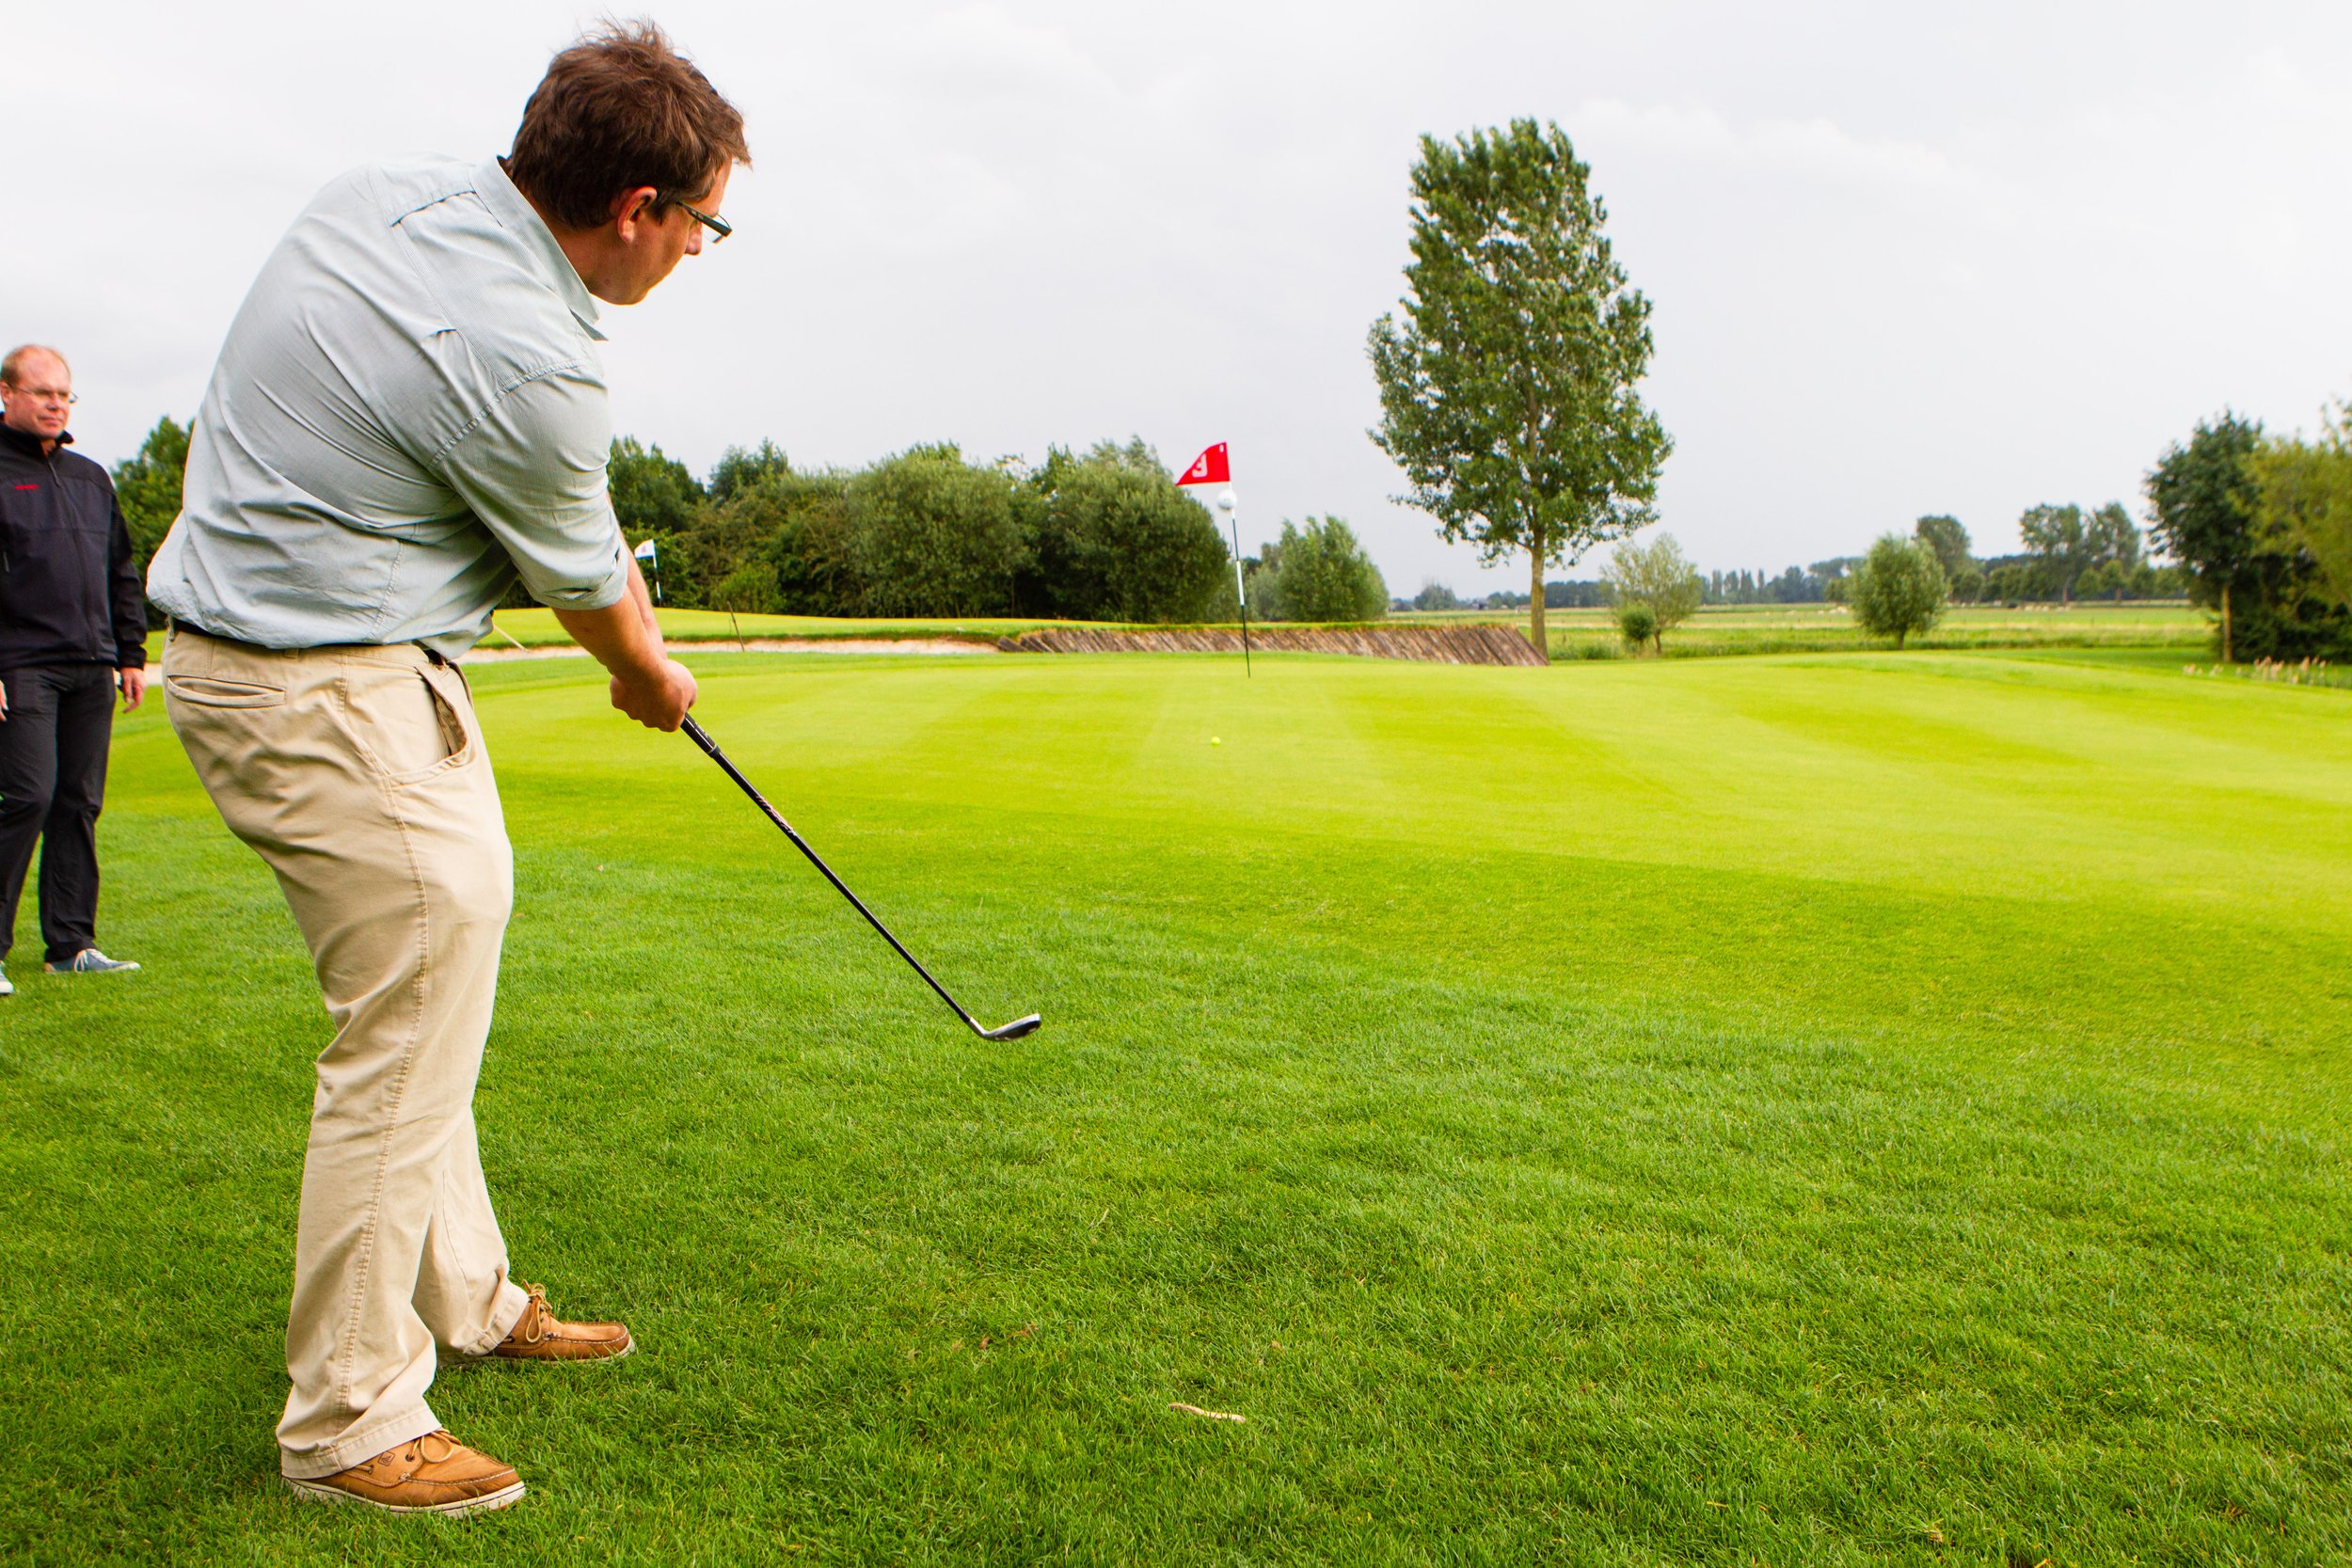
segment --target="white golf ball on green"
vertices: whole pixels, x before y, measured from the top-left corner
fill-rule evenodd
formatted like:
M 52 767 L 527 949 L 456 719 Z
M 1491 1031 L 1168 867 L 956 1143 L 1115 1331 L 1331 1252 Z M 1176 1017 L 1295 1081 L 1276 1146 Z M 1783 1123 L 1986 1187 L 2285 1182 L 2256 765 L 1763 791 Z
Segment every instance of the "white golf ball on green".
M 1210 741 L 1210 745 L 1216 746 L 1221 745 L 1221 737 L 1213 736 Z

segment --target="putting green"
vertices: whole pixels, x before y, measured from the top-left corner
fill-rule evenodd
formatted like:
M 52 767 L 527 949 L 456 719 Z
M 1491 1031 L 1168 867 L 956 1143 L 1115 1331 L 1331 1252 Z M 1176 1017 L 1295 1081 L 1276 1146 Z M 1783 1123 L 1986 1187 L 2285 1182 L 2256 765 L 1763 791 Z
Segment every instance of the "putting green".
M 519 906 L 477 1111 L 516 1269 L 572 1312 L 626 1315 L 644 1349 L 612 1369 L 451 1368 L 432 1398 L 453 1431 L 520 1465 L 533 1495 L 465 1532 L 468 1561 L 2322 1561 L 2352 1553 L 2352 1224 L 2344 1087 L 2352 1041 L 2352 694 L 2185 678 L 2169 656 L 1924 653 L 1471 669 L 1345 660 L 1011 657 L 954 660 L 698 654 L 704 723 L 770 797 L 986 1023 L 1041 1010 L 1045 1029 L 1013 1047 L 975 1042 L 691 745 L 626 725 L 579 660 L 472 671 L 516 841 Z M 270 1445 L 310 1057 L 327 1032 L 301 952 L 266 873 L 222 832 L 156 713 L 118 730 L 103 941 L 149 968 L 123 979 L 45 980 L 28 906 L 0 1024 L 0 1555 L 268 1562 L 447 1560 L 453 1538 L 283 1498 Z

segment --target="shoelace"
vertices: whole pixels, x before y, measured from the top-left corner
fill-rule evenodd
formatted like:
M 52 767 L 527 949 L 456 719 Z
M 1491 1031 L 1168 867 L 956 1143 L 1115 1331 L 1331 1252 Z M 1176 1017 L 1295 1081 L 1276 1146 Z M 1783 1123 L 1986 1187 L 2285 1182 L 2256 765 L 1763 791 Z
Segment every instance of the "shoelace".
M 530 1299 L 513 1335 L 522 1344 L 536 1344 L 549 1337 L 548 1324 L 552 1318 L 547 1304 L 545 1289 L 542 1285 L 531 1284 L 525 1286 Z
M 400 1450 L 397 1456 L 402 1465 L 413 1468 L 447 1461 L 462 1447 L 446 1430 L 437 1430 L 412 1441 Z M 432 1455 L 425 1446 L 437 1440 L 443 1447 L 443 1453 Z

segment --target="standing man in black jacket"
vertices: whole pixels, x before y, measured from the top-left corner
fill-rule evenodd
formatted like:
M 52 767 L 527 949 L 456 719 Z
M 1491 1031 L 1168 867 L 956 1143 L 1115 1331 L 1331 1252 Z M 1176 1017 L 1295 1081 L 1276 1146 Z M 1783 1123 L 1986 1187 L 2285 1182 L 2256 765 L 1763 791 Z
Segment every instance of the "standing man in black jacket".
M 103 800 L 114 694 L 119 689 L 128 710 L 139 706 L 146 684 L 144 591 L 110 478 L 99 464 L 66 451 L 72 380 L 64 357 L 51 348 L 25 344 L 0 357 L 0 960 L 5 960 L 36 842 L 44 839 L 39 901 L 48 973 L 87 974 L 132 970 L 137 964 L 109 958 L 94 945 L 99 880 L 94 828 Z M 14 990 L 0 971 L 0 996 Z

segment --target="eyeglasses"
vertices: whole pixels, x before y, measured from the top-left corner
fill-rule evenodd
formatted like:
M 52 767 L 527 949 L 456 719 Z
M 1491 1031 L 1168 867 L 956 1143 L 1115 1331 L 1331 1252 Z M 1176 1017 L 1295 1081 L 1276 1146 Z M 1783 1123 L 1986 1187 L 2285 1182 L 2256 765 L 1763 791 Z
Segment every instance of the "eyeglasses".
M 733 230 L 731 224 L 722 216 L 702 212 L 693 206 L 683 201 L 676 201 L 676 205 L 711 232 L 713 245 L 727 239 Z
M 10 389 L 35 402 L 49 402 L 61 403 L 69 406 L 78 403 L 78 397 L 73 393 L 56 388 L 20 386 L 14 383 L 8 383 Z

